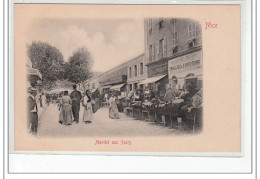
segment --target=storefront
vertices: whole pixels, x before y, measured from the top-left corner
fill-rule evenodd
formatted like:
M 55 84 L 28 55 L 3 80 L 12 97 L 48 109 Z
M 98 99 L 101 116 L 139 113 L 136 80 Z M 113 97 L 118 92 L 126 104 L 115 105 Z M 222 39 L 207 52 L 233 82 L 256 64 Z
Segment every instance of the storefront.
M 120 96 L 122 98 L 126 96 L 126 85 L 124 82 L 123 84 L 115 85 L 110 88 L 110 90 L 118 92 L 118 93 Z
M 125 85 L 127 80 L 126 75 L 120 75 L 122 76 L 117 76 L 111 77 L 103 81 L 100 81 L 101 87 L 99 89 L 101 93 L 104 93 L 110 91 L 114 88 L 117 89 L 114 91 L 119 91 L 123 93 L 124 92 L 125 94 L 126 90 Z
M 167 59 L 163 59 L 149 64 L 147 64 L 148 68 L 148 78 L 141 82 L 140 85 L 142 85 L 142 84 L 147 86 L 157 95 L 162 99 L 166 91 L 168 84 L 168 77 L 167 79 L 168 71 L 168 61 Z
M 202 81 L 203 74 L 202 65 L 203 67 L 202 52 L 201 48 L 198 48 L 198 49 L 174 58 L 174 59 L 168 61 L 168 68 L 169 74 L 168 76 L 169 82 L 174 90 L 185 89 L 187 84 L 190 83 L 194 88 L 198 90 L 202 88 L 202 84 L 203 80 Z

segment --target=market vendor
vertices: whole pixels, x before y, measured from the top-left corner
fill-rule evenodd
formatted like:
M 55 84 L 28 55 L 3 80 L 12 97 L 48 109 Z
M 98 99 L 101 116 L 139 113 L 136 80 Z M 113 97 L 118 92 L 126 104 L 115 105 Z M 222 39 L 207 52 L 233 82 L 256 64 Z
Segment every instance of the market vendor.
M 134 94 L 133 99 L 133 101 L 142 101 L 142 99 L 141 90 L 139 89 L 137 89 Z
M 193 87 L 192 83 L 188 82 L 186 86 L 186 90 L 182 93 L 180 97 L 183 99 L 185 103 L 191 105 L 192 101 L 192 98 L 195 93 L 196 93 L 195 90 L 194 85 Z
M 164 97 L 164 101 L 167 103 L 170 103 L 174 101 L 172 100 L 174 100 L 176 95 L 172 88 L 171 89 L 171 85 L 169 85 L 169 87 L 166 92 Z
M 152 89 L 153 88 L 149 89 L 148 85 L 144 90 L 144 99 L 149 100 L 153 99 L 154 97 L 155 99 L 155 95 L 152 90 Z

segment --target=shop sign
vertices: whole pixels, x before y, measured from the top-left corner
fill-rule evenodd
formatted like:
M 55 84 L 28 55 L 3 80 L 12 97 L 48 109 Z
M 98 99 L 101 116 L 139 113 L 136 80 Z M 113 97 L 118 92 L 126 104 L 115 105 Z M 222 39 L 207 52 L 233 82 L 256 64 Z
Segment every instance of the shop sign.
M 149 78 L 153 77 L 167 74 L 168 66 L 167 68 L 167 63 L 162 63 L 164 64 L 157 64 L 156 66 L 152 66 L 148 67 L 148 76 Z
M 178 57 L 169 61 L 168 67 L 169 73 L 169 79 L 173 78 L 172 77 L 172 76 L 176 76 L 178 78 L 183 78 L 187 75 L 191 73 L 195 74 L 196 75 L 202 74 L 202 52 L 200 51 Z

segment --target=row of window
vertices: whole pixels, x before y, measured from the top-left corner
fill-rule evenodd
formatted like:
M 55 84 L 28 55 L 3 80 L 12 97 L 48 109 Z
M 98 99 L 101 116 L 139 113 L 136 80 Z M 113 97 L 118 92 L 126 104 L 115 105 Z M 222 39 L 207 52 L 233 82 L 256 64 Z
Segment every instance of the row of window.
M 157 46 L 159 46 L 159 48 L 157 52 L 158 59 L 160 59 L 167 56 L 166 45 L 166 38 L 162 38 L 164 39 L 160 39 Z M 150 45 L 149 46 L 149 59 L 150 63 L 151 61 L 155 61 L 156 50 L 155 46 L 156 48 L 156 44 L 155 43 Z
M 167 41 L 166 43 L 167 39 L 166 37 L 161 39 L 160 38 L 159 42 L 155 42 L 154 44 L 150 44 L 149 47 L 149 62 L 155 61 L 156 57 L 156 51 L 157 51 L 157 57 L 159 59 L 160 59 L 167 56 L 167 46 L 166 48 Z M 178 48 L 175 47 L 178 45 L 178 33 L 175 29 L 175 22 L 174 20 L 172 39 L 172 46 L 173 50 L 172 52 L 173 54 L 176 53 Z M 196 27 L 195 23 L 190 23 L 188 27 L 188 38 L 191 39 L 196 37 Z M 158 48 L 158 50 L 157 50 L 156 49 L 156 45 Z M 156 44 L 157 43 L 159 44 Z
M 137 77 L 138 75 L 138 70 L 137 65 L 134 65 L 134 77 Z M 143 70 L 144 66 L 143 68 L 143 63 L 140 63 L 140 69 L 139 67 L 140 71 L 139 74 L 142 75 L 143 75 Z M 129 67 L 129 78 L 132 78 L 133 76 L 132 71 L 132 67 Z
M 195 37 L 196 33 L 196 24 L 194 23 L 190 23 L 188 27 L 189 38 Z M 148 35 L 152 35 L 153 29 L 153 19 L 151 18 L 149 19 L 148 20 Z M 172 32 L 176 32 L 176 19 L 173 19 L 169 22 L 171 22 L 171 29 L 174 31 Z M 164 26 L 164 21 L 163 19 L 159 19 L 159 21 L 158 26 L 159 30 L 163 28 Z
M 123 77 L 122 76 L 122 75 L 126 75 L 125 70 L 126 69 L 120 69 L 122 70 L 115 71 L 110 73 L 103 76 L 102 77 L 102 81 L 110 81 L 117 80 Z

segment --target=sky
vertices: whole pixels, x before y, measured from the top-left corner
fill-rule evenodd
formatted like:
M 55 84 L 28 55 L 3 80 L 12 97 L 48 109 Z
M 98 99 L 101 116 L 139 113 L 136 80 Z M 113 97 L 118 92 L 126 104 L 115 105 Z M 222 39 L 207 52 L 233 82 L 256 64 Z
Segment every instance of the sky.
M 27 38 L 27 45 L 30 45 L 34 41 L 40 41 L 45 42 L 59 49 L 63 55 L 66 62 L 73 52 L 79 48 L 84 47 L 89 50 L 93 58 L 94 63 L 93 66 L 93 71 L 100 72 L 104 72 L 137 56 L 144 53 L 144 25 L 143 19 L 113 19 L 109 20 L 101 19 L 50 19 L 38 19 L 33 21 L 29 28 L 29 32 Z

